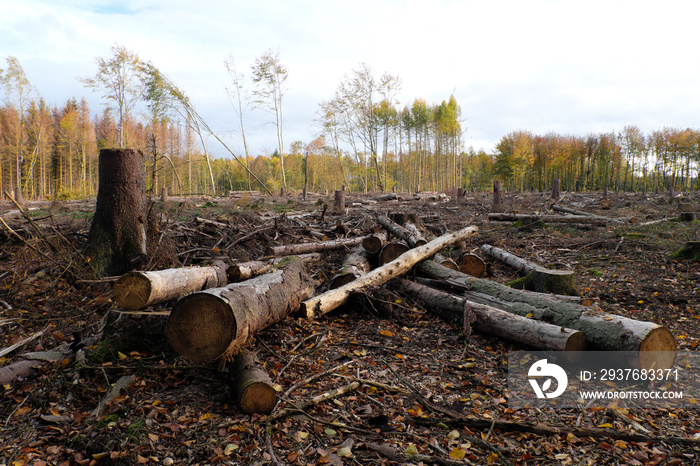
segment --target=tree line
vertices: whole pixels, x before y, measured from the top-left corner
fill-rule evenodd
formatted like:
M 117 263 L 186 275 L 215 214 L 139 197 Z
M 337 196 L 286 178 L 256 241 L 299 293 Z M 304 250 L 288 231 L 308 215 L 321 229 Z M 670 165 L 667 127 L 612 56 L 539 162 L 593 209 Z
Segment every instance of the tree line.
M 125 48 L 115 44 L 110 57 L 96 59 L 96 74 L 79 78 L 85 87 L 101 94 L 107 106 L 94 113 L 85 99 L 70 99 L 60 106 L 49 106 L 32 86 L 16 57 L 6 57 L 6 67 L 0 70 L 0 82 L 5 98 L 0 109 L 0 193 L 20 189 L 25 197 L 36 199 L 67 199 L 96 195 L 98 155 L 101 148 L 124 147 L 140 149 L 147 158 L 148 189 L 155 193 L 166 186 L 171 194 L 223 194 L 230 190 L 259 190 L 269 192 L 306 189 L 319 192 L 344 188 L 354 191 L 442 191 L 458 188 L 487 191 L 498 178 L 510 190 L 547 190 L 554 178 L 560 179 L 562 190 L 690 190 L 699 188 L 700 130 L 665 128 L 645 134 L 635 126 L 626 126 L 621 132 L 576 136 L 553 134 L 537 135 L 520 129 L 502 137 L 491 154 L 465 147 L 462 111 L 454 95 L 436 104 L 417 98 L 403 105 L 398 102 L 402 79 L 386 72 L 379 76 L 364 62 L 343 77 L 334 94 L 318 106 L 318 135 L 312 141 L 295 141 L 284 147 L 283 108 L 288 72 L 277 53 L 268 51 L 253 62 L 248 76 L 237 67 L 232 55 L 223 60 L 231 80 L 227 92 L 237 117 L 235 132 L 239 135 L 245 152 L 236 154 L 200 115 L 186 93 L 156 67 Z M 271 156 L 250 154 L 245 134 L 249 111 L 267 111 L 276 132 L 277 148 Z M 228 152 L 228 157 L 212 157 L 207 142 L 212 135 Z

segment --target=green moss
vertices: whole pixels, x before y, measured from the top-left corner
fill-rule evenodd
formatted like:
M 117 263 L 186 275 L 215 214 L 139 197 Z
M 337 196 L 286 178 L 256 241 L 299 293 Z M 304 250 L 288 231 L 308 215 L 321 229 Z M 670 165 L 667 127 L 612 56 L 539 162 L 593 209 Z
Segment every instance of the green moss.
M 586 272 L 595 277 L 599 277 L 603 275 L 602 271 L 595 269 L 590 269 L 586 270 Z

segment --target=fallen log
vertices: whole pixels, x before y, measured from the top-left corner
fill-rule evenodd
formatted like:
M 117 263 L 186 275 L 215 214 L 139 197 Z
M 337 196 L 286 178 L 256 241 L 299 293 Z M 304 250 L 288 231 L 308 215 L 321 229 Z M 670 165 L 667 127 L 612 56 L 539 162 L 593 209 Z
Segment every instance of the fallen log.
M 378 264 L 383 265 L 388 263 L 394 260 L 404 253 L 410 250 L 409 246 L 403 242 L 392 241 L 382 246 L 381 250 L 378 257 Z
M 458 269 L 461 272 L 481 279 L 486 273 L 486 266 L 483 260 L 478 256 L 469 252 L 465 252 L 459 256 L 457 261 Z
M 389 284 L 400 289 L 422 305 L 425 309 L 446 319 L 462 323 L 466 309 L 472 312 L 476 318 L 472 326 L 482 332 L 526 344 L 536 348 L 559 351 L 583 351 L 586 347 L 586 337 L 583 332 L 531 319 L 461 297 L 404 279 L 398 278 Z
M 577 296 L 581 295 L 573 279 L 573 271 L 569 270 L 564 270 L 548 269 L 521 258 L 506 251 L 488 244 L 484 244 L 480 247 L 484 253 L 512 267 L 525 273 L 524 277 L 508 284 L 515 288 L 525 289 L 538 292 Z
M 382 231 L 366 236 L 361 243 L 364 249 L 370 256 L 377 255 L 381 250 L 383 246 L 387 239 L 386 232 Z
M 501 213 L 495 212 L 497 213 L 489 213 L 488 216 L 489 221 L 502 221 L 515 222 L 519 221 L 553 223 L 579 223 L 595 225 L 605 225 L 611 221 L 610 219 L 602 217 L 596 217 L 576 215 L 568 215 L 564 216 L 560 215 L 547 215 L 527 214 Z
M 271 270 L 277 264 L 285 258 L 280 256 L 279 258 L 263 260 L 243 262 L 231 265 L 227 269 L 227 274 L 229 282 L 234 283 L 240 282 L 262 274 Z M 322 257 L 320 253 L 311 253 L 295 256 L 305 262 L 321 260 Z
M 396 237 L 402 239 L 412 248 L 426 244 L 427 242 L 418 232 L 417 228 L 413 227 L 413 231 L 410 229 L 402 226 L 383 215 L 377 215 L 376 218 L 377 222 L 385 228 L 390 233 Z
M 371 266 L 365 250 L 360 246 L 356 246 L 344 260 L 340 269 L 331 280 L 329 287 L 329 289 L 335 289 L 364 275 L 371 270 Z
M 228 359 L 238 354 L 241 350 L 257 332 L 272 324 L 277 322 L 298 309 L 301 302 L 311 296 L 313 289 L 311 281 L 304 273 L 301 260 L 291 257 L 279 263 L 274 271 L 243 282 L 197 292 L 184 297 L 176 303 L 168 319 L 166 334 L 171 345 L 176 352 L 189 360 L 204 363 L 220 359 Z
M 573 303 L 549 299 L 546 295 L 523 292 L 489 280 L 475 278 L 441 266 L 433 261 L 423 261 L 416 267 L 422 273 L 463 290 L 480 292 L 512 304 L 508 311 L 523 316 L 527 316 L 559 326 L 583 331 L 587 338 L 591 349 L 615 351 L 638 351 L 640 366 L 644 368 L 671 368 L 675 359 L 676 345 L 674 337 L 666 327 L 650 322 L 640 321 L 586 307 Z
M 234 388 L 233 392 L 241 410 L 247 414 L 267 414 L 271 412 L 277 403 L 277 395 L 272 382 L 268 374 L 260 365 L 256 354 L 247 348 L 245 348 L 236 356 L 231 366 L 231 370 Z
M 448 268 L 450 268 L 454 270 L 458 270 L 459 268 L 458 264 L 453 260 L 442 255 L 442 254 L 437 253 L 433 256 L 433 260 L 434 260 L 438 263 Z
M 407 251 L 394 260 L 378 268 L 355 280 L 336 289 L 328 291 L 301 303 L 301 312 L 309 319 L 323 315 L 335 309 L 344 303 L 352 293 L 365 287 L 382 285 L 391 279 L 409 271 L 413 266 L 431 256 L 442 249 L 457 242 L 461 241 L 474 234 L 478 231 L 477 227 L 470 226 L 456 232 L 442 236 L 422 246 Z
M 222 264 L 212 266 L 190 267 L 177 268 L 154 271 L 141 271 L 129 272 L 121 276 L 114 285 L 113 294 L 118 305 L 128 310 L 137 310 L 155 304 L 178 299 L 186 295 L 203 289 L 223 286 L 227 284 L 226 266 Z
M 366 238 L 364 237 L 356 237 L 356 238 L 337 240 L 333 240 L 315 243 L 302 243 L 276 246 L 267 248 L 264 257 L 287 256 L 303 254 L 326 251 L 343 248 L 350 248 L 359 244 Z

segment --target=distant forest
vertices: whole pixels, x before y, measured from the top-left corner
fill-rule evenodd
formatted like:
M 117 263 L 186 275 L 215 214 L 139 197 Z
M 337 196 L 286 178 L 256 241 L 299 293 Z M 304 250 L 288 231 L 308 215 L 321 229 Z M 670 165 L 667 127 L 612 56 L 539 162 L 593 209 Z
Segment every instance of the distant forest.
M 251 68 L 252 80 L 247 81 L 236 70 L 232 59 L 226 62 L 233 84 L 227 89 L 239 118 L 239 128 L 229 128 L 242 136 L 245 153 L 212 159 L 207 144 L 207 135 L 214 135 L 186 96 L 151 64 L 141 62 L 134 53 L 115 45 L 112 58 L 98 59 L 97 75 L 82 79 L 86 87 L 102 93 L 108 105 L 96 113 L 84 100 L 69 99 L 61 106 L 49 106 L 31 85 L 20 64 L 14 57 L 6 57 L 7 68 L 0 69 L 0 82 L 5 98 L 0 110 L 0 193 L 11 192 L 19 186 L 25 199 L 67 199 L 94 196 L 97 191 L 98 154 L 101 148 L 126 147 L 141 150 L 146 157 L 148 188 L 158 194 L 163 186 L 172 194 L 225 194 L 230 190 L 299 191 L 306 185 L 309 192 L 333 191 L 343 186 L 352 191 L 443 191 L 459 188 L 488 191 L 495 180 L 501 180 L 506 190 L 540 191 L 549 189 L 553 179 L 560 179 L 562 191 L 601 190 L 645 191 L 658 189 L 679 191 L 699 189 L 700 131 L 692 129 L 664 128 L 645 134 L 633 125 L 618 133 L 580 135 L 538 134 L 519 130 L 503 136 L 491 153 L 466 148 L 461 108 L 453 95 L 439 104 L 417 99 L 402 106 L 395 98 L 401 86 L 400 78 L 386 74 L 377 78 L 364 63 L 344 77 L 334 96 L 319 104 L 318 138 L 283 145 L 282 107 L 287 73 L 278 56 L 267 52 Z M 245 109 L 250 106 L 268 111 L 277 130 L 278 149 L 271 155 L 249 155 L 245 138 Z M 123 80 L 115 87 L 108 87 L 116 76 Z

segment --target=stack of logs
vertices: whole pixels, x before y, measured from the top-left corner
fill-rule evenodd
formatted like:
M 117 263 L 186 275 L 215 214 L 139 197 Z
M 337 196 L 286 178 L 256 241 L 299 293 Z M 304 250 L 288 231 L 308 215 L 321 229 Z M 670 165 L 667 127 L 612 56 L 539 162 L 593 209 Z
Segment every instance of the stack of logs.
M 115 299 L 121 307 L 133 310 L 168 301 L 176 301 L 168 319 L 167 336 L 173 348 L 186 359 L 201 363 L 234 360 L 233 371 L 241 408 L 246 412 L 270 413 L 276 402 L 276 394 L 267 373 L 258 366 L 255 355 L 246 349 L 252 338 L 261 330 L 297 312 L 309 319 L 315 319 L 343 305 L 353 294 L 366 287 L 384 285 L 410 296 L 429 311 L 464 326 L 543 349 L 580 352 L 588 347 L 598 350 L 638 351 L 640 366 L 646 367 L 653 363 L 671 368 L 674 359 L 650 362 L 646 356 L 652 351 L 673 355 L 676 350 L 675 340 L 667 328 L 650 322 L 644 322 L 602 312 L 590 301 L 575 296 L 575 287 L 557 288 L 557 283 L 571 283 L 571 272 L 548 269 L 528 262 L 493 246 L 483 245 L 482 252 L 510 264 L 535 277 L 523 286 L 537 291 L 519 290 L 484 278 L 484 262 L 473 252 L 464 253 L 455 260 L 441 256 L 440 252 L 465 240 L 477 232 L 477 227 L 470 227 L 427 241 L 405 216 L 389 217 L 377 213 L 376 220 L 385 230 L 357 238 L 282 246 L 269 249 L 263 259 L 231 265 L 216 263 L 210 266 L 127 273 L 114 286 Z M 314 284 L 305 272 L 305 262 L 320 260 L 320 251 L 347 248 L 350 252 L 325 292 L 315 295 Z M 414 280 L 403 278 L 410 269 L 416 271 Z M 566 290 L 566 294 L 550 294 L 560 289 Z

